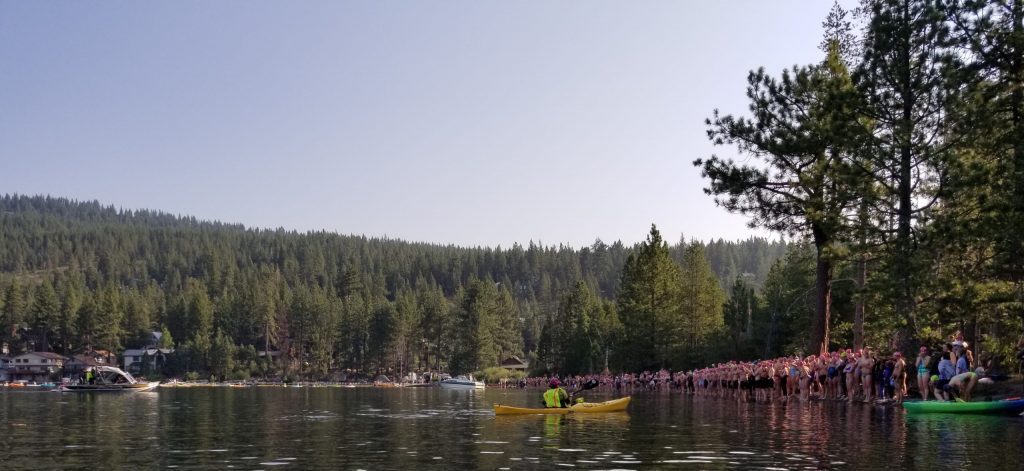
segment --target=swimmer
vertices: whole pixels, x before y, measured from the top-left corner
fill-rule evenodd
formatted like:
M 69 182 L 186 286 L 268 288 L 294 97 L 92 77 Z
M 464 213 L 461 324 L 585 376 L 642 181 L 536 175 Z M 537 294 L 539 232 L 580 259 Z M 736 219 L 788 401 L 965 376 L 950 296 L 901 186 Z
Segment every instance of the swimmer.
M 901 352 L 898 351 L 893 354 L 894 364 L 892 374 L 892 379 L 894 391 L 894 399 L 897 404 L 901 404 L 907 388 L 906 383 L 906 363 L 902 356 Z
M 959 374 L 953 377 L 949 382 L 950 388 L 956 390 L 961 399 L 966 402 L 971 402 L 971 394 L 978 381 L 978 378 L 985 372 L 980 366 L 976 371 L 970 371 Z
M 857 365 L 860 375 L 862 386 L 862 401 L 871 403 L 873 390 L 873 383 L 872 379 L 873 369 L 875 365 L 875 361 L 870 350 L 866 348 L 864 356 L 859 359 Z
M 917 373 L 917 383 L 922 400 L 926 401 L 928 398 L 928 388 L 930 376 L 931 359 L 928 354 L 928 347 L 922 346 L 919 350 L 919 355 L 915 361 L 915 365 Z

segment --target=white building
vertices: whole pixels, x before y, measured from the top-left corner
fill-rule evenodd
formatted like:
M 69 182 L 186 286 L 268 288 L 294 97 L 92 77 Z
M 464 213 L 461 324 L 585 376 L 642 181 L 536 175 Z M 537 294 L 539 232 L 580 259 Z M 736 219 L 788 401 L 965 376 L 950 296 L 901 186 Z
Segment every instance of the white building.
M 167 355 L 173 353 L 174 349 L 160 349 L 151 347 L 140 349 L 128 349 L 123 352 L 123 369 L 128 372 L 134 374 L 139 374 L 145 371 L 147 372 L 158 373 L 162 370 Z
M 16 381 L 20 380 L 38 382 L 45 382 L 56 379 L 61 374 L 66 358 L 58 354 L 50 352 L 31 352 L 16 356 L 12 359 L 9 365 L 9 371 L 12 381 Z

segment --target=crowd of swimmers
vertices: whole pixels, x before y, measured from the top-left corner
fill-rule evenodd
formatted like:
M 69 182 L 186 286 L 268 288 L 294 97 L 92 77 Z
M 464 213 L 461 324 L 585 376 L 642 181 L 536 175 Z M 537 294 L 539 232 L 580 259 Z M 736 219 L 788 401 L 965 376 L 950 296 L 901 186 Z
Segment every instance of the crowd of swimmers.
M 561 384 L 571 388 L 595 379 L 603 387 L 626 393 L 635 390 L 675 389 L 699 396 L 727 397 L 760 402 L 820 400 L 901 403 L 908 396 L 908 380 L 916 381 L 917 394 L 923 400 L 970 401 L 973 391 L 986 370 L 977 364 L 969 346 L 958 333 L 951 341 L 944 343 L 934 352 L 926 346 L 921 346 L 915 359 L 908 361 L 899 350 L 886 355 L 869 348 L 857 350 L 848 349 L 803 357 L 785 357 L 751 362 L 733 361 L 691 371 L 672 373 L 666 370 L 636 374 L 608 374 L 561 377 Z M 517 383 L 519 387 L 546 386 L 555 375 L 525 379 Z
M 869 349 L 854 351 L 850 349 L 803 357 L 789 357 L 753 362 L 729 362 L 687 373 L 686 390 L 694 394 L 726 397 L 767 402 L 797 400 L 834 400 L 901 403 L 908 395 L 908 380 L 912 375 L 917 383 L 917 392 L 922 400 L 930 399 L 970 401 L 973 390 L 984 373 L 984 368 L 974 366 L 973 354 L 965 341 L 942 344 L 941 353 L 933 356 L 927 346 L 920 347 L 917 357 L 910 364 L 898 350 L 886 356 Z

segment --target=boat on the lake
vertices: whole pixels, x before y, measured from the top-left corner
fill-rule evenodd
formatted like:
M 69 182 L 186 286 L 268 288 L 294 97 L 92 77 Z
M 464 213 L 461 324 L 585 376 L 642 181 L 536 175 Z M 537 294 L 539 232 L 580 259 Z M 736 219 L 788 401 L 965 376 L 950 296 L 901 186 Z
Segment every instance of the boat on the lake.
M 475 389 L 485 389 L 485 383 L 481 381 L 477 381 L 471 376 L 461 375 L 454 378 L 445 379 L 439 382 L 440 387 L 447 389 L 466 389 L 470 390 Z
M 494 405 L 495 415 L 547 414 L 594 413 L 615 412 L 624 411 L 631 400 L 630 396 L 597 403 L 589 403 L 585 402 L 573 404 L 572 406 L 565 408 L 528 408 L 508 406 L 499 404 Z
M 92 368 L 94 376 L 91 382 L 80 381 L 74 384 L 65 384 L 56 390 L 63 392 L 78 392 L 123 391 L 139 392 L 152 390 L 158 386 L 160 382 L 151 382 L 139 381 L 130 374 L 118 368 L 109 366 L 97 366 Z
M 1005 400 L 969 402 L 923 401 L 909 401 L 902 404 L 908 413 L 933 413 L 956 414 L 1018 414 L 1024 411 L 1024 398 L 1010 398 Z

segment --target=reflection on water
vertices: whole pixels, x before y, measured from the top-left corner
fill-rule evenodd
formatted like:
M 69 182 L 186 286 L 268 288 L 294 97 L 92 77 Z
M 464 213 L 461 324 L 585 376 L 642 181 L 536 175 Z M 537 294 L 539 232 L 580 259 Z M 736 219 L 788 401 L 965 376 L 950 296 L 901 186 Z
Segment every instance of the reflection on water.
M 768 406 L 665 394 L 639 394 L 626 413 L 563 415 L 494 416 L 490 408 L 494 402 L 531 407 L 539 402 L 540 392 L 489 390 L 481 392 L 429 389 L 299 388 L 190 388 L 131 394 L 66 394 L 31 392 L 0 392 L 0 461 L 6 469 L 548 469 L 552 468 L 599 469 L 932 469 L 949 468 L 1019 469 L 1024 458 L 1020 417 L 931 415 L 907 416 L 902 410 L 861 404 L 819 403 Z M 610 399 L 597 395 L 591 401 Z

